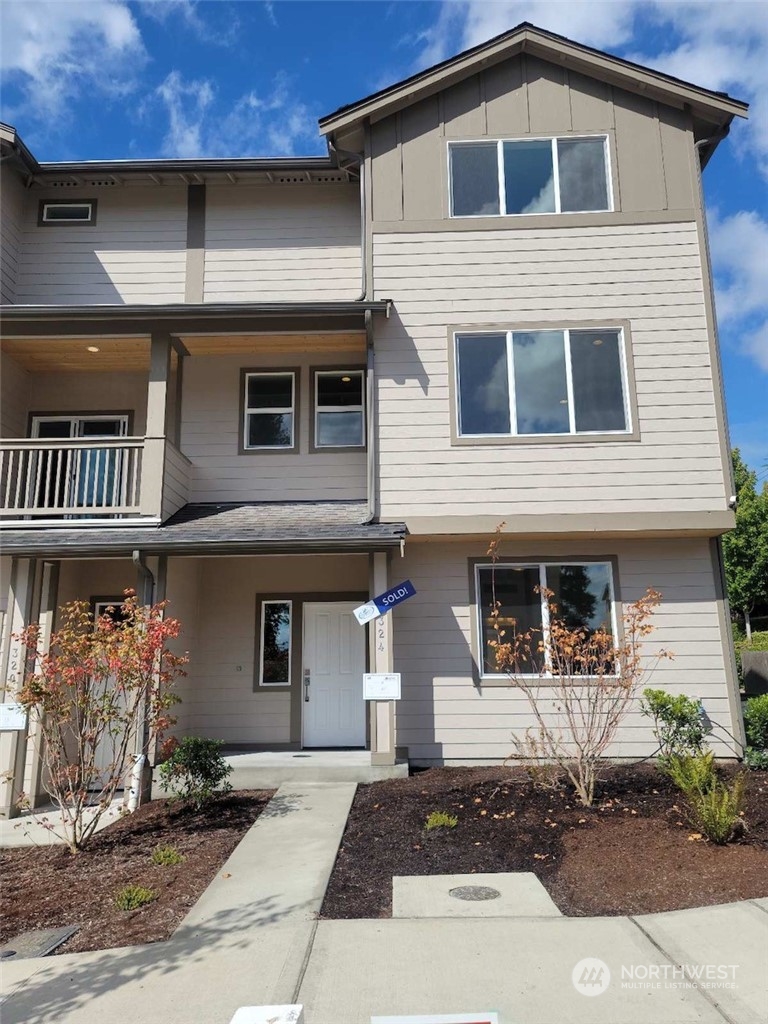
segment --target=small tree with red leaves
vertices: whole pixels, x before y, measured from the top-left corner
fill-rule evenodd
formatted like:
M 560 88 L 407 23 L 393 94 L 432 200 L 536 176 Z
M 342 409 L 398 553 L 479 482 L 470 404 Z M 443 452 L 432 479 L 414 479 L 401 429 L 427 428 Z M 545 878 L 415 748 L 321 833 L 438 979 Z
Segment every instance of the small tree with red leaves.
M 164 616 L 165 602 L 146 607 L 138 602 L 135 592 L 128 590 L 122 603 L 94 619 L 87 602 L 73 601 L 60 608 L 60 626 L 52 635 L 48 651 L 40 651 L 40 624 L 34 624 L 17 637 L 27 650 L 27 669 L 18 700 L 39 724 L 36 742 L 41 744 L 44 788 L 60 811 L 61 824 L 46 826 L 65 840 L 72 854 L 85 847 L 118 791 L 126 787 L 133 763 L 131 755 L 140 751 L 147 752 L 175 720 L 169 712 L 180 699 L 172 690 L 188 659 L 169 651 L 166 644 L 180 635 L 180 621 Z
M 561 614 L 551 589 L 534 588 L 545 597 L 549 612 L 546 628 L 518 631 L 513 619 L 510 632 L 500 625 L 500 603 L 495 599 L 495 582 L 491 615 L 496 639 L 490 640 L 497 666 L 527 697 L 537 728 L 514 740 L 518 751 L 535 762 L 554 765 L 567 775 L 582 806 L 592 806 L 604 759 L 624 719 L 638 699 L 639 689 L 661 659 L 673 656 L 662 649 L 648 655 L 641 648 L 653 630 L 650 620 L 661 600 L 661 594 L 650 588 L 642 598 L 623 607 L 623 636 L 615 637 L 604 625 L 596 629 L 569 625 Z M 488 551 L 494 565 L 498 559 L 501 526 Z

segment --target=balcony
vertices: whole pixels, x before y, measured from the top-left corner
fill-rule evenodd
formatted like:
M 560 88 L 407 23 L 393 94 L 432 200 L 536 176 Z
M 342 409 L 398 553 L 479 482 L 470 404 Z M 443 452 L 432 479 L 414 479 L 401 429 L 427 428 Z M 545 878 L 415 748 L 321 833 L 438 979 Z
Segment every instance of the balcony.
M 114 439 L 20 439 L 0 440 L 0 517 L 4 520 L 41 521 L 51 519 L 121 520 L 148 517 L 166 519 L 186 502 L 188 461 L 167 438 L 122 437 Z

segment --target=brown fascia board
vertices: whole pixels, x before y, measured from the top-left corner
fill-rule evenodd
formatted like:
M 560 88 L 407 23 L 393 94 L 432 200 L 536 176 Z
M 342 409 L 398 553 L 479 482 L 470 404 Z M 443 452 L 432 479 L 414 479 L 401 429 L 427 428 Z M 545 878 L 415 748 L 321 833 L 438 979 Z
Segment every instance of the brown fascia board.
M 679 107 L 686 104 L 716 124 L 727 124 L 735 116 L 747 117 L 748 105 L 725 94 L 708 90 L 538 28 L 530 23 L 523 23 L 513 29 L 359 101 L 342 107 L 319 120 L 321 132 L 327 136 L 369 118 L 374 122 L 460 81 L 468 76 L 521 52 L 526 52 L 621 87 Z
M 57 162 L 41 162 L 36 173 L 41 176 L 59 176 L 69 174 L 112 174 L 121 175 L 133 173 L 156 174 L 182 174 L 191 176 L 214 173 L 230 173 L 294 171 L 318 171 L 339 170 L 339 163 L 333 155 L 320 157 L 181 159 L 112 160 Z

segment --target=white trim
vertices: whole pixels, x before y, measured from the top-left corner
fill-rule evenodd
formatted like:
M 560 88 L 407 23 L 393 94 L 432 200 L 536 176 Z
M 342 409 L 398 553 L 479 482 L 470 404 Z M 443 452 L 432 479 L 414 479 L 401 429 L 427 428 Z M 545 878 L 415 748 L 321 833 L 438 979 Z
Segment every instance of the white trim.
M 104 513 L 111 518 L 89 519 L 82 519 L 73 515 L 68 519 L 58 518 L 54 520 L 38 519 L 31 515 L 24 519 L 4 520 L 0 519 L 0 529 L 14 529 L 35 530 L 36 528 L 78 530 L 82 527 L 95 528 L 122 528 L 128 526 L 137 526 L 156 527 L 164 521 L 159 517 L 135 517 L 115 518 L 107 507 Z M 104 557 L 110 557 L 107 553 Z
M 287 451 L 295 449 L 296 445 L 295 439 L 296 421 L 297 412 L 296 407 L 296 374 L 295 370 L 277 371 L 267 371 L 245 371 L 244 376 L 243 417 L 243 449 L 249 451 Z M 248 415 L 264 414 L 291 415 L 291 440 L 289 445 L 252 445 L 248 443 Z M 291 377 L 291 407 L 284 407 L 248 408 L 248 383 L 251 377 Z
M 488 329 L 483 330 L 465 329 L 453 331 L 453 355 L 455 367 L 456 401 L 456 436 L 460 438 L 479 438 L 540 437 L 563 438 L 613 435 L 618 437 L 631 434 L 633 429 L 627 365 L 625 332 L 622 326 L 606 324 L 600 327 L 535 327 L 530 329 L 520 328 L 507 331 Z M 514 334 L 561 333 L 563 337 L 569 417 L 569 431 L 553 433 L 520 433 L 517 426 L 514 368 Z M 620 430 L 601 429 L 586 431 L 576 430 L 570 342 L 570 333 L 571 331 L 614 332 L 618 335 L 620 373 L 625 424 L 625 428 Z M 462 338 L 503 336 L 507 337 L 508 397 L 510 412 L 510 433 L 463 433 L 461 427 L 461 385 L 458 340 Z
M 448 167 L 449 219 L 472 219 L 494 217 L 564 216 L 591 213 L 615 213 L 613 182 L 611 170 L 610 147 L 610 135 L 605 132 L 580 132 L 574 135 L 534 136 L 446 140 L 446 152 Z M 555 209 L 551 211 L 538 211 L 534 213 L 508 213 L 506 209 L 506 187 L 503 149 L 504 143 L 531 142 L 542 142 L 547 141 L 551 143 L 552 151 L 553 183 Z M 558 141 L 581 141 L 598 139 L 603 140 L 603 149 L 606 172 L 606 191 L 607 207 L 603 209 L 575 210 L 561 211 Z M 453 181 L 451 152 L 454 147 L 494 143 L 498 146 L 497 157 L 499 200 L 499 214 L 482 213 L 478 214 L 455 214 L 453 207 Z
M 291 679 L 293 648 L 293 600 L 266 599 L 261 602 L 261 615 L 259 645 L 260 649 L 259 680 L 259 687 L 278 687 L 285 688 L 291 686 Z M 288 665 L 287 680 L 276 682 L 264 680 L 264 664 L 265 638 L 264 634 L 265 620 L 265 610 L 268 605 L 287 605 L 289 610 L 288 637 Z
M 582 559 L 575 561 L 564 558 L 559 560 L 547 560 L 540 562 L 524 562 L 476 563 L 474 567 L 475 577 L 475 610 L 478 650 L 474 651 L 480 679 L 509 679 L 508 673 L 492 673 L 485 671 L 483 608 L 481 599 L 480 578 L 481 570 L 496 571 L 506 568 L 517 569 L 528 569 L 539 568 L 539 587 L 547 589 L 546 569 L 551 566 L 555 567 L 572 566 L 607 566 L 608 570 L 611 623 L 612 636 L 616 642 L 619 636 L 612 561 L 597 559 Z M 551 680 L 556 678 L 551 671 L 551 657 L 548 647 L 549 619 L 549 610 L 542 592 L 540 596 L 542 621 L 542 634 L 545 644 L 545 659 L 546 671 L 542 673 L 518 673 L 521 677 L 533 680 L 538 679 Z M 585 682 L 597 677 L 591 676 L 583 676 Z M 614 674 L 606 674 L 606 678 L 615 678 Z

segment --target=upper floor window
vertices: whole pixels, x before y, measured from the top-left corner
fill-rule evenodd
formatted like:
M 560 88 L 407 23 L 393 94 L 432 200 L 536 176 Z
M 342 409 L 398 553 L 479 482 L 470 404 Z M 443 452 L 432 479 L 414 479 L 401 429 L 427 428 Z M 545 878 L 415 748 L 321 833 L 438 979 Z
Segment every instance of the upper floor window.
M 493 643 L 498 637 L 498 629 L 505 632 L 502 642 L 511 640 L 512 634 L 534 631 L 533 662 L 514 666 L 520 674 L 552 676 L 552 662 L 548 642 L 550 603 L 557 607 L 559 619 L 570 629 L 583 629 L 589 634 L 603 629 L 613 637 L 617 636 L 614 603 L 612 568 L 609 562 L 587 562 L 578 564 L 545 563 L 482 565 L 476 566 L 475 592 L 479 631 L 479 663 L 483 676 L 500 675 Z M 542 649 L 537 650 L 537 638 L 543 640 Z
M 627 391 L 623 331 L 619 328 L 600 329 L 524 330 L 488 333 L 459 333 L 455 335 L 458 408 L 458 435 L 463 436 L 511 436 L 628 433 L 631 429 Z
M 315 420 L 314 425 L 315 447 L 321 448 L 363 447 L 365 443 L 364 408 L 364 375 L 362 370 L 315 371 Z
M 251 372 L 244 373 L 244 449 L 249 450 L 295 450 L 295 423 L 296 371 Z
M 451 195 L 451 216 L 458 217 L 500 216 L 535 214 L 608 211 L 612 209 L 607 136 L 569 137 L 558 138 L 449 143 Z
M 62 200 L 41 201 L 39 212 L 39 223 L 43 225 L 56 224 L 94 224 L 96 213 L 96 200 L 91 200 L 74 202 Z

